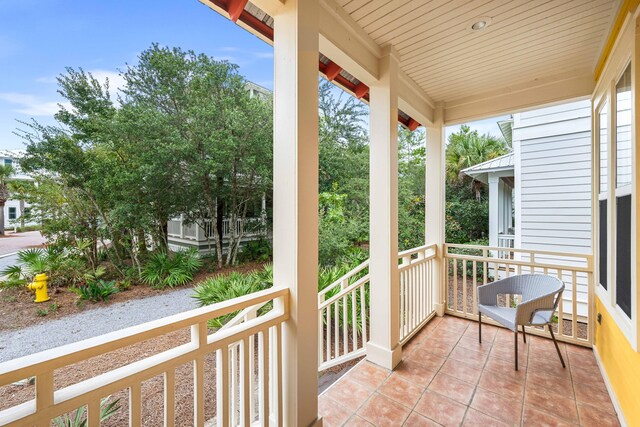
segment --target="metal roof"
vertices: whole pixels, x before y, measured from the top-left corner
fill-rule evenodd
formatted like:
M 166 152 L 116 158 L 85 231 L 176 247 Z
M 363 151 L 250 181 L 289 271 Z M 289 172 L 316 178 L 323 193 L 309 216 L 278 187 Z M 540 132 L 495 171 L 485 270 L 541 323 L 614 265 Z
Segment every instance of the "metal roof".
M 488 174 L 492 172 L 498 172 L 509 171 L 513 172 L 514 168 L 514 158 L 513 151 L 509 153 L 501 156 L 467 168 L 461 171 L 463 173 L 475 179 L 484 183 L 488 183 Z

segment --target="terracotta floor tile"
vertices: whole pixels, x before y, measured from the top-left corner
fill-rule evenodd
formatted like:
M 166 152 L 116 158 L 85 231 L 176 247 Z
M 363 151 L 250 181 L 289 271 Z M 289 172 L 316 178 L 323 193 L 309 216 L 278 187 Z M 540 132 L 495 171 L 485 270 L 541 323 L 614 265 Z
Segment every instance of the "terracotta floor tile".
M 527 389 L 525 396 L 525 404 L 532 407 L 543 411 L 549 414 L 560 418 L 571 423 L 578 423 L 578 416 L 576 408 L 576 403 L 574 400 L 549 393 L 548 390 L 543 389 L 537 390 Z
M 440 372 L 449 375 L 458 379 L 474 385 L 479 381 L 482 370 L 476 368 L 472 365 L 469 365 L 464 362 L 452 359 L 448 359 L 441 367 Z
M 477 337 L 469 337 L 463 336 L 458 342 L 457 347 L 461 347 L 469 350 L 476 351 L 482 353 L 489 353 L 492 347 L 492 343 L 485 340 L 480 344 Z
M 568 364 L 566 368 L 562 368 L 560 360 L 557 356 L 557 353 L 555 358 L 542 358 L 534 354 L 530 354 L 528 360 L 528 369 L 535 370 L 547 372 L 552 372 L 560 377 L 570 377 L 570 370 Z
M 494 346 L 491 350 L 489 354 L 489 358 L 497 358 L 510 361 L 515 370 L 515 350 L 513 346 L 509 348 L 498 346 Z M 528 355 L 526 352 L 518 351 L 518 357 L 519 369 L 527 366 L 528 359 Z
M 605 387 L 601 387 L 595 383 L 591 384 L 581 383 L 573 383 L 576 400 L 579 402 L 589 404 L 611 413 L 616 413 L 609 395 Z
M 431 339 L 427 339 L 422 342 L 418 348 L 421 351 L 431 353 L 443 357 L 447 357 L 455 347 L 455 343 L 448 343 L 441 340 Z
M 376 426 L 398 426 L 402 425 L 411 412 L 411 410 L 381 394 L 375 394 L 358 410 L 358 415 Z
M 446 329 L 459 334 L 461 336 L 469 326 L 471 322 L 458 318 L 450 316 L 442 317 L 442 320 L 438 326 L 439 329 Z
M 348 409 L 354 412 L 373 394 L 374 389 L 364 385 L 356 381 L 351 380 L 347 378 L 342 378 L 341 380 L 328 389 L 325 393 L 326 396 L 338 402 Z
M 574 350 L 570 351 L 568 350 L 567 352 L 569 364 L 571 365 L 587 367 L 598 368 L 596 360 L 592 350 L 588 349 L 583 349 L 579 351 Z M 567 346 L 567 348 L 572 347 L 578 347 L 576 346 Z
M 347 377 L 375 389 L 382 384 L 391 373 L 390 371 L 366 360 L 357 365 L 347 373 Z
M 578 403 L 578 409 L 581 426 L 590 427 L 616 427 L 620 426 L 617 416 L 613 414 L 594 406 L 582 403 Z
M 428 388 L 429 391 L 436 392 L 466 405 L 468 405 L 474 392 L 475 386 L 440 372 L 435 377 Z
M 576 425 L 563 420 L 527 405 L 525 404 L 523 414 L 523 426 L 528 427 L 571 427 Z
M 410 361 L 402 361 L 396 368 L 391 376 L 398 376 L 401 378 L 416 384 L 422 387 L 427 387 L 435 375 L 436 372 L 426 368 L 420 364 Z
M 604 383 L 598 368 L 588 367 L 575 366 L 571 365 L 570 368 L 572 378 L 574 382 L 590 384 L 602 387 Z
M 374 425 L 360 417 L 356 415 L 354 415 L 343 425 L 346 427 L 371 427 Z
M 463 420 L 466 410 L 466 406 L 439 394 L 427 390 L 414 409 L 417 412 L 444 426 L 459 426 Z
M 509 426 L 509 424 L 489 416 L 470 407 L 467 411 L 464 421 L 463 426 L 468 427 L 505 427 Z
M 412 409 L 421 396 L 424 388 L 403 379 L 397 376 L 391 376 L 379 387 L 378 392 Z
M 526 377 L 527 371 L 527 367 L 519 367 L 519 371 L 515 371 L 514 364 L 512 360 L 506 360 L 497 358 L 489 357 L 485 366 L 485 371 L 488 370 L 497 373 L 501 375 L 506 376 L 515 381 L 524 382 Z
M 559 377 L 551 373 L 540 371 L 531 370 L 527 377 L 527 389 L 535 390 L 574 399 L 574 389 L 572 381 L 566 377 Z
M 452 359 L 459 360 L 473 366 L 478 369 L 482 368 L 485 363 L 487 358 L 487 354 L 461 348 L 456 348 L 450 353 L 449 357 Z
M 331 427 L 343 425 L 352 415 L 353 411 L 349 410 L 325 395 L 321 395 L 318 399 L 318 410 L 319 414 L 323 419 L 323 425 Z
M 434 421 L 427 418 L 415 412 L 412 412 L 405 422 L 404 426 L 409 427 L 438 427 L 441 425 Z
M 480 388 L 479 387 L 476 391 L 471 403 L 471 407 L 483 413 L 497 418 L 510 424 L 517 424 L 520 422 L 522 409 L 522 402 L 514 399 L 507 398 Z
M 415 351 L 406 356 L 403 355 L 403 360 L 406 360 L 417 363 L 430 370 L 434 371 L 438 371 L 442 366 L 446 360 L 446 357 L 440 356 L 436 354 L 432 353 L 426 351 L 421 348 L 417 348 Z
M 497 374 L 489 370 L 485 370 L 482 374 L 478 386 L 486 390 L 491 391 L 503 396 L 517 400 L 522 401 L 524 397 L 524 392 L 525 384 L 521 381 L 512 379 L 508 376 Z

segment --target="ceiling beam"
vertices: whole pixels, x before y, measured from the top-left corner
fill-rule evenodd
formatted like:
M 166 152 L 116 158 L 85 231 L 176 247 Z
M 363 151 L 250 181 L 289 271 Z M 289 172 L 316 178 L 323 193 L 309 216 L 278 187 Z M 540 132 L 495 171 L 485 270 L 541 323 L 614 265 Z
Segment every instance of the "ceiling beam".
M 591 70 L 583 70 L 579 72 L 570 72 L 550 77 L 522 83 L 518 85 L 505 87 L 495 91 L 475 96 L 463 98 L 445 103 L 444 120 L 446 125 L 450 125 L 473 121 L 527 110 L 547 105 L 556 104 L 575 99 L 591 97 L 595 86 Z

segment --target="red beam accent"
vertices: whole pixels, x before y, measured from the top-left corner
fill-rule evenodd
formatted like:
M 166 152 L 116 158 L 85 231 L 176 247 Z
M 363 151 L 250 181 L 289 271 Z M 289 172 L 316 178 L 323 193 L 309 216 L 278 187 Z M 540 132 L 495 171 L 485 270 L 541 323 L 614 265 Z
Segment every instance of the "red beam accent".
M 227 7 L 226 9 L 228 13 L 230 18 L 233 22 L 237 22 L 243 12 L 245 7 L 249 0 L 228 0 Z
M 265 23 L 249 13 L 245 10 L 243 10 L 239 18 L 239 20 L 246 24 L 249 27 L 254 29 L 268 39 L 273 41 L 274 35 L 274 30 Z
M 407 126 L 410 131 L 414 131 L 421 125 L 417 121 L 412 118 L 410 118 Z
M 369 91 L 369 87 L 363 83 L 360 83 L 355 87 L 354 92 L 355 96 L 359 99 L 361 99 L 366 95 L 367 95 Z
M 330 60 L 326 66 L 324 73 L 329 81 L 333 81 L 339 74 L 342 69 L 341 67 L 334 62 Z

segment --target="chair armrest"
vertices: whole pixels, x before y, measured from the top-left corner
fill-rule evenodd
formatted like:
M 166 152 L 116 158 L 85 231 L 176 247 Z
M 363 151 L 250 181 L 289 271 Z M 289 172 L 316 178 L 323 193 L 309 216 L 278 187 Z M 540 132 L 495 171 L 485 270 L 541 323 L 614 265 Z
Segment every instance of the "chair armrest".
M 556 306 L 556 301 L 561 298 L 563 289 L 558 292 L 555 292 L 548 294 L 520 303 L 516 309 L 516 325 L 526 325 L 530 324 L 532 319 L 537 311 L 544 310 L 555 310 Z

